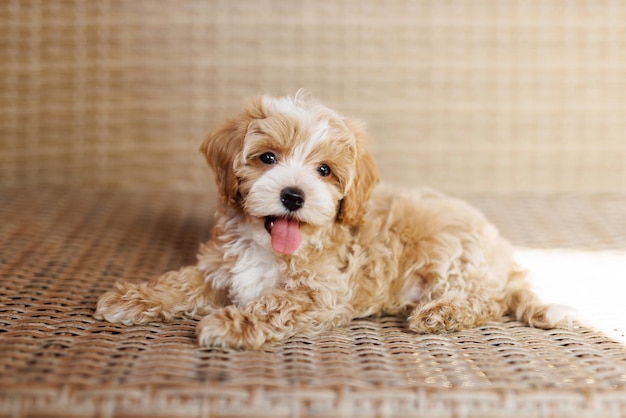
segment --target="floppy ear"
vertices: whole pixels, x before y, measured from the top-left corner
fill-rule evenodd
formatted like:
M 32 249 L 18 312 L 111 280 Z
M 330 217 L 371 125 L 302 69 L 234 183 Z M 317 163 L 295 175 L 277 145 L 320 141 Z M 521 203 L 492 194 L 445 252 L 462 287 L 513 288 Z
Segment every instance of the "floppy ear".
M 210 133 L 200 148 L 212 170 L 220 199 L 226 204 L 238 206 L 241 199 L 238 182 L 234 172 L 235 159 L 239 157 L 243 147 L 243 143 L 251 120 L 262 118 L 261 99 L 259 98 L 250 103 L 240 115 L 225 122 Z
M 374 188 L 378 181 L 378 170 L 372 156 L 364 147 L 367 136 L 357 122 L 345 120 L 346 124 L 356 137 L 356 150 L 355 173 L 354 179 L 341 202 L 337 218 L 340 223 L 347 225 L 353 225 L 362 223 L 366 205 Z

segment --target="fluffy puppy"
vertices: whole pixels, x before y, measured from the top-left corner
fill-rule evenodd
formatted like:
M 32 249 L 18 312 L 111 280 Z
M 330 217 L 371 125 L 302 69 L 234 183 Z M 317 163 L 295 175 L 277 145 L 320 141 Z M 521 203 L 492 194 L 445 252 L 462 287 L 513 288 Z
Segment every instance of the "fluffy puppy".
M 209 242 L 200 247 L 197 265 L 167 273 L 147 284 L 122 283 L 99 299 L 95 317 L 127 325 L 172 320 L 182 315 L 203 316 L 197 327 L 197 337 L 201 346 L 224 346 L 254 348 L 300 333 L 309 334 L 348 324 L 353 318 L 382 314 L 406 316 L 409 329 L 419 333 L 440 333 L 473 327 L 508 314 L 529 325 L 548 329 L 570 321 L 569 310 L 541 303 L 526 283 L 524 272 L 513 262 L 511 246 L 481 213 L 463 201 L 429 190 L 400 191 L 377 185 L 378 175 L 374 161 L 363 145 L 366 140 L 362 126 L 298 92 L 294 97 L 260 97 L 251 101 L 242 113 L 215 129 L 200 147 L 213 171 L 219 197 L 216 219 Z

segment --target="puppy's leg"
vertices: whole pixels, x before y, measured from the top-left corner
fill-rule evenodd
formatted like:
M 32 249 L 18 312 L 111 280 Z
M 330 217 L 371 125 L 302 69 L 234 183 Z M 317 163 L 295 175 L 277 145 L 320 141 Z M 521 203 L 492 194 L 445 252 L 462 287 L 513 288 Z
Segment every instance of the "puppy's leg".
M 490 320 L 501 318 L 505 311 L 501 298 L 487 290 L 475 290 L 470 293 L 458 290 L 449 290 L 439 297 L 417 306 L 408 318 L 409 328 L 419 333 L 436 333 L 449 332 L 481 325 Z
M 268 342 L 279 341 L 298 333 L 316 332 L 347 324 L 351 318 L 351 311 L 349 305 L 343 305 L 339 303 L 322 303 L 315 295 L 314 291 L 301 289 L 289 291 L 278 290 L 262 296 L 239 308 L 232 305 L 215 311 L 202 319 L 197 328 L 197 334 L 200 346 L 226 346 L 251 349 L 258 348 Z
M 95 314 L 95 319 L 102 319 L 115 323 L 122 323 L 126 325 L 147 323 L 158 321 L 169 321 L 178 316 L 187 315 L 205 314 L 210 311 L 212 306 L 223 306 L 227 299 L 225 291 L 212 288 L 211 283 L 205 283 L 204 274 L 194 267 L 185 267 L 178 271 L 172 271 L 164 274 L 153 281 L 148 283 L 133 284 L 128 282 L 116 284 L 116 289 L 102 295 L 98 301 Z

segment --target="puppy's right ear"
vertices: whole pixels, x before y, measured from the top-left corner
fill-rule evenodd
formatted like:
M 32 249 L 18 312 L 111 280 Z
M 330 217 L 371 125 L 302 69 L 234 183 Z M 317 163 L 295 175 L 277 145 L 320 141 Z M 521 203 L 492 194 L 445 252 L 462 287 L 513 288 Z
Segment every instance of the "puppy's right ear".
M 225 203 L 236 206 L 240 205 L 241 197 L 238 182 L 234 170 L 235 159 L 240 158 L 244 141 L 250 122 L 264 117 L 262 109 L 261 97 L 250 102 L 243 112 L 236 117 L 228 120 L 211 132 L 200 148 L 212 170 L 220 199 Z

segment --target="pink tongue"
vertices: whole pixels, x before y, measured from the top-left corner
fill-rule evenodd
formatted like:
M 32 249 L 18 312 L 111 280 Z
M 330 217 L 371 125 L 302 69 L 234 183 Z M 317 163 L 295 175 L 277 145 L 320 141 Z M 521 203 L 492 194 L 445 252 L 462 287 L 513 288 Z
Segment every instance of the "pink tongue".
M 284 218 L 277 218 L 274 222 L 271 232 L 271 236 L 272 246 L 275 251 L 285 254 L 291 254 L 296 251 L 300 244 L 302 238 L 299 229 L 299 222 L 296 220 L 291 220 Z

